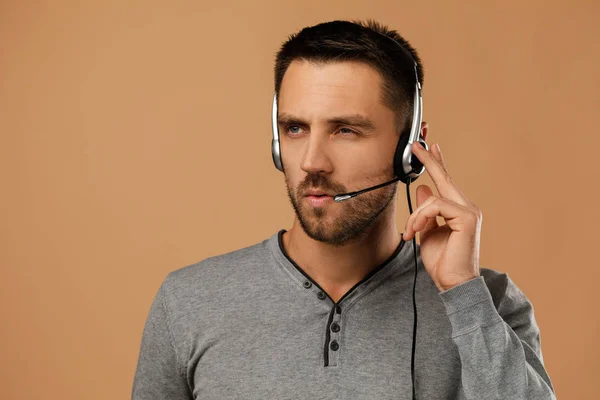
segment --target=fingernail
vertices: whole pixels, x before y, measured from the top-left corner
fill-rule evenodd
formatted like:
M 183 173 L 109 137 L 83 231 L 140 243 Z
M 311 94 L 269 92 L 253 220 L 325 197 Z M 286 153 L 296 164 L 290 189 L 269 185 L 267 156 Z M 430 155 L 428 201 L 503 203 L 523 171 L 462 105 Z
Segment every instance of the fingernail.
M 436 143 L 436 147 L 438 152 L 441 154 L 441 151 L 438 143 Z

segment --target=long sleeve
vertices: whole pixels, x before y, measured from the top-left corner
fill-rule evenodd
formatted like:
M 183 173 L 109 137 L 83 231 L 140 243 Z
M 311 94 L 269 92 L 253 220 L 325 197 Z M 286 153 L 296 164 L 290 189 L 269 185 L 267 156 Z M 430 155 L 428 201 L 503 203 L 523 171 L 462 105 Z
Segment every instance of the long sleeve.
M 540 341 L 540 332 L 534 317 L 532 305 L 522 292 L 510 279 L 507 274 L 502 274 L 504 288 L 496 308 L 489 289 L 482 276 L 471 280 L 439 294 L 445 306 L 452 328 L 452 338 L 458 349 L 462 366 L 462 385 L 467 399 L 556 400 L 554 389 L 543 364 Z
M 142 336 L 140 352 L 132 390 L 132 400 L 139 400 L 158 399 L 185 400 L 193 398 L 185 377 L 185 369 L 179 361 L 172 333 L 169 326 L 168 312 L 165 301 L 164 281 L 155 297 L 147 318 Z

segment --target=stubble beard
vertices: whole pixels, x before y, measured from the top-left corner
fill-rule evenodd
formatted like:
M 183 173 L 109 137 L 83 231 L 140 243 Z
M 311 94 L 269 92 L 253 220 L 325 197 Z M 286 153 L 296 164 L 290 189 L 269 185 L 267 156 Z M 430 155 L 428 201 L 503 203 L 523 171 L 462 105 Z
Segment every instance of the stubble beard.
M 293 208 L 297 219 L 304 232 L 313 240 L 339 247 L 362 240 L 367 234 L 377 218 L 390 204 L 395 197 L 397 185 L 386 186 L 357 196 L 339 203 L 332 202 L 324 207 L 312 207 L 298 191 L 293 196 L 286 176 L 286 186 L 288 197 Z

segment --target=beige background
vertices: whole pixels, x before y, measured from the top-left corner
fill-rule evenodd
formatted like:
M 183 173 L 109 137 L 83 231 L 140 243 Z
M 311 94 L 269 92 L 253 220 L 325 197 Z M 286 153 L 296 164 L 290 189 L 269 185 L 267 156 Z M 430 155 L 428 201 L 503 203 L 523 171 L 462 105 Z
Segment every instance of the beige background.
M 333 19 L 373 18 L 396 29 L 417 48 L 425 64 L 424 119 L 430 123 L 428 143 L 439 142 L 455 182 L 483 211 L 481 265 L 507 272 L 533 302 L 541 331 L 544 359 L 560 399 L 599 399 L 597 379 L 600 374 L 597 239 L 599 215 L 598 158 L 599 133 L 594 120 L 600 107 L 598 46 L 600 9 L 598 1 L 452 1 L 259 1 L 251 2 L 153 1 L 135 2 L 117 1 L 0 1 L 0 225 L 1 399 L 129 399 L 145 318 L 160 283 L 169 272 L 212 256 L 257 243 L 280 229 L 291 227 L 293 212 L 286 195 L 283 175 L 273 167 L 270 152 L 270 118 L 274 55 L 288 35 L 305 26 Z M 399 186 L 399 229 L 409 215 L 403 186 Z M 416 183 L 434 185 L 427 174 Z

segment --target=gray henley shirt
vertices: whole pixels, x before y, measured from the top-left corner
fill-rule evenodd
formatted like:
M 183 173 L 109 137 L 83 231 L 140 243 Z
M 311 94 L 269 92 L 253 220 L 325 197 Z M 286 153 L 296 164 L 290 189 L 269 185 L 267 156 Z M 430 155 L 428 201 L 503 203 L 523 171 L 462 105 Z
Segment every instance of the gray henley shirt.
M 152 304 L 144 327 L 131 399 L 407 399 L 413 398 L 410 367 L 413 329 L 412 287 L 414 278 L 413 243 L 402 241 L 391 256 L 352 288 L 336 303 L 287 255 L 282 244 L 283 229 L 260 243 L 201 261 L 168 273 L 160 286 Z M 531 303 L 506 274 L 481 267 L 481 276 L 443 292 L 439 291 L 424 268 L 417 245 L 418 270 L 416 291 L 417 321 L 415 372 L 417 398 L 425 400 L 472 399 L 555 399 L 553 386 L 543 364 L 539 332 Z

